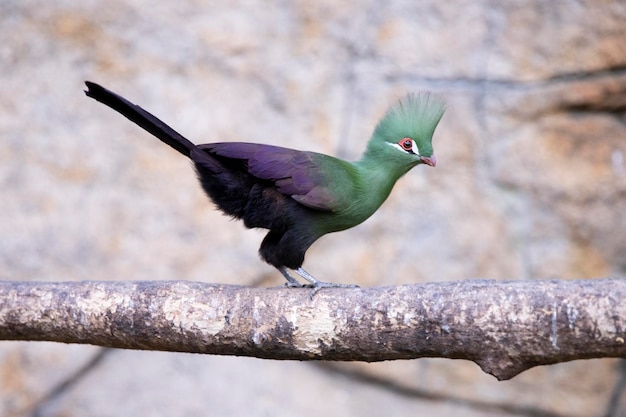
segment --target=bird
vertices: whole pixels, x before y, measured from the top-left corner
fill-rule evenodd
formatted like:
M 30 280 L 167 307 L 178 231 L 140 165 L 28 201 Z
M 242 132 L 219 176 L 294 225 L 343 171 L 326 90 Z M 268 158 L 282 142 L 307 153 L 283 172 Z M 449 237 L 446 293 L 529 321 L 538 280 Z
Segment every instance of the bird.
M 202 188 L 219 210 L 233 218 L 243 220 L 245 227 L 269 229 L 259 248 L 260 257 L 279 271 L 286 280 L 285 286 L 313 288 L 311 297 L 322 288 L 335 287 L 358 287 L 354 285 L 320 281 L 302 267 L 307 250 L 322 235 L 351 228 L 363 222 L 379 209 L 390 193 L 397 180 L 417 165 L 437 166 L 432 144 L 433 134 L 445 111 L 445 102 L 430 92 L 410 93 L 389 107 L 377 124 L 360 159 L 354 162 L 319 153 L 265 144 L 242 142 L 221 142 L 196 145 L 146 110 L 96 83 L 86 81 L 86 95 L 118 112 L 192 161 Z M 290 270 L 308 282 L 303 285 L 291 274 Z

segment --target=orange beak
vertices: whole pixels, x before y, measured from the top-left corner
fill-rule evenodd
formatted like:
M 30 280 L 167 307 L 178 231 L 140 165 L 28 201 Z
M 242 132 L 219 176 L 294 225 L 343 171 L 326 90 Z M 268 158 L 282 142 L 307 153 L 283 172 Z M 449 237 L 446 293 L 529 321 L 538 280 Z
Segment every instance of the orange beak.
M 432 167 L 435 167 L 436 165 L 436 159 L 434 154 L 430 157 L 420 157 L 421 162 L 428 165 Z

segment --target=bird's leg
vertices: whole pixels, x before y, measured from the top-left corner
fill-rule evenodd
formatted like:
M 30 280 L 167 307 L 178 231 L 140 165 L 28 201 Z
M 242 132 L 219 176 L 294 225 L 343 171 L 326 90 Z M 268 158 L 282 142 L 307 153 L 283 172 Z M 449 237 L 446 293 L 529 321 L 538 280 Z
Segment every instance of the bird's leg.
M 300 267 L 295 270 L 296 274 L 297 273 L 303 278 L 309 282 L 312 289 L 311 296 L 310 294 L 311 300 L 317 292 L 323 288 L 358 288 L 358 285 L 352 284 L 348 284 L 332 283 L 320 281 L 315 278 L 309 273 L 301 267 Z
M 281 273 L 287 281 L 286 286 L 289 287 L 301 288 L 305 286 L 305 284 L 302 284 L 298 282 L 295 278 L 291 276 L 285 267 L 282 267 L 278 268 Z

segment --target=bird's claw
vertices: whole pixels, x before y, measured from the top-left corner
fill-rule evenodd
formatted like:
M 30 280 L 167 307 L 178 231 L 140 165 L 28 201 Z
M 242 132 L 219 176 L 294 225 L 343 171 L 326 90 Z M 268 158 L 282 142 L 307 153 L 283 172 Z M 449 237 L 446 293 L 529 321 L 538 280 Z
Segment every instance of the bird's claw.
M 324 288 L 359 288 L 359 286 L 354 284 L 341 284 L 318 281 L 314 284 L 310 283 L 303 284 L 298 282 L 287 282 L 283 285 L 288 288 L 307 288 L 311 289 L 310 296 L 311 301 L 319 291 Z
M 355 284 L 345 284 L 333 283 L 318 281 L 316 283 L 305 286 L 312 288 L 310 295 L 311 301 L 315 295 L 323 288 L 359 288 L 359 286 Z

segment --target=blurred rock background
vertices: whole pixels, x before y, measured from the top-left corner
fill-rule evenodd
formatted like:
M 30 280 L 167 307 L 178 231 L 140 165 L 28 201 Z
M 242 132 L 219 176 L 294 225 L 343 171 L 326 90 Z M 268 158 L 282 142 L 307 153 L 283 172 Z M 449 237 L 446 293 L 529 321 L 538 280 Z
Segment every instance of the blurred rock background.
M 250 231 L 216 212 L 203 194 L 188 161 L 117 114 L 83 95 L 83 79 L 99 82 L 153 112 L 194 141 L 254 141 L 323 152 L 349 159 L 358 158 L 375 124 L 389 104 L 409 91 L 431 90 L 448 100 L 448 109 L 434 137 L 438 168 L 420 167 L 401 180 L 383 208 L 359 228 L 322 238 L 308 253 L 305 267 L 322 279 L 368 286 L 474 278 L 511 279 L 571 279 L 626 275 L 626 2 L 619 0 L 476 2 L 351 1 L 236 1 L 226 2 L 70 1 L 0 0 L 0 280 L 145 280 L 180 279 L 255 285 L 282 285 L 284 279 L 256 256 L 263 232 Z M 106 350 L 95 347 L 40 343 L 0 342 L 0 416 L 316 416 L 542 416 L 601 417 L 626 416 L 626 365 L 618 360 L 587 360 L 534 369 L 506 382 L 498 382 L 470 362 L 428 359 L 374 364 L 297 363 L 165 353 Z

